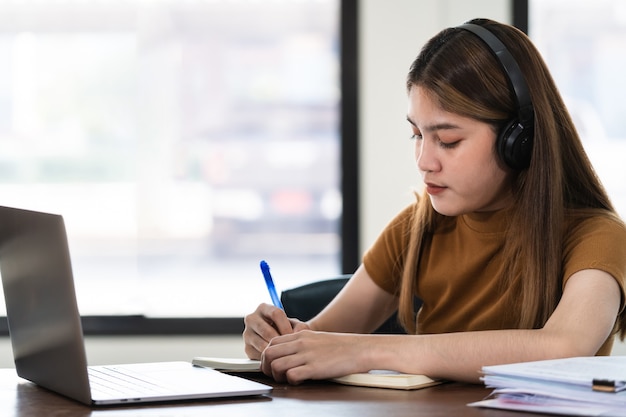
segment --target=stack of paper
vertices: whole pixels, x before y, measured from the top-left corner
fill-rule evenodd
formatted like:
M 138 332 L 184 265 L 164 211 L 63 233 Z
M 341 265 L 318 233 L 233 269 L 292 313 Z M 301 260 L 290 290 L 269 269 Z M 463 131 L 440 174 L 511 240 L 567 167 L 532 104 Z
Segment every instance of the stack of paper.
M 604 357 L 580 357 L 483 367 L 485 386 L 495 389 L 488 399 L 469 404 L 471 406 L 578 416 L 626 416 L 626 356 L 606 356 Z

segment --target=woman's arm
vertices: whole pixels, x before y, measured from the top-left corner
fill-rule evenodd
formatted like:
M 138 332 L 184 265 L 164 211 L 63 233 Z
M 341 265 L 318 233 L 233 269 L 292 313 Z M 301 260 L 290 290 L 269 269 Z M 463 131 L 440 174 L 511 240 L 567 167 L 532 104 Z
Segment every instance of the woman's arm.
M 311 329 L 329 332 L 364 333 L 371 333 L 383 324 L 398 308 L 398 299 L 375 284 L 363 266 L 361 265 L 331 303 L 321 312 L 307 323 Z
M 597 270 L 585 270 L 576 273 L 568 280 L 559 305 L 543 328 L 534 330 L 502 330 L 425 335 L 365 335 L 304 331 L 274 338 L 262 354 L 262 370 L 276 379 L 297 383 L 307 379 L 322 379 L 375 369 L 388 369 L 409 373 L 425 374 L 433 377 L 474 382 L 479 381 L 481 367 L 486 365 L 564 357 L 594 355 L 613 330 L 620 303 L 620 290 L 614 278 L 605 272 Z M 340 299 L 309 323 L 312 328 L 322 330 L 335 326 L 333 321 L 346 319 L 354 325 L 375 326 L 374 320 L 353 317 L 348 306 L 341 305 Z M 347 287 L 343 299 L 351 301 L 350 307 L 360 304 Z M 372 280 L 363 269 L 359 281 Z M 361 304 L 368 304 L 368 299 L 362 299 Z M 360 283 L 367 290 L 368 284 Z M 362 314 L 362 306 L 357 310 Z

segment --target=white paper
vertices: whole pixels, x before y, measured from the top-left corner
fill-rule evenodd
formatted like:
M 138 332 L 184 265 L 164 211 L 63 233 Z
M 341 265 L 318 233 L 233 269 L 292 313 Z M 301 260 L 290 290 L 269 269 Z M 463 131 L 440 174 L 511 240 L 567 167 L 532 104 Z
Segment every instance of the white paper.
M 594 379 L 612 380 L 618 388 L 626 386 L 626 356 L 609 356 L 607 357 L 581 357 L 483 367 L 485 386 L 495 388 L 489 398 L 468 405 L 475 407 L 481 407 L 554 414 L 570 415 L 626 417 L 626 390 L 619 392 L 599 392 L 592 389 Z

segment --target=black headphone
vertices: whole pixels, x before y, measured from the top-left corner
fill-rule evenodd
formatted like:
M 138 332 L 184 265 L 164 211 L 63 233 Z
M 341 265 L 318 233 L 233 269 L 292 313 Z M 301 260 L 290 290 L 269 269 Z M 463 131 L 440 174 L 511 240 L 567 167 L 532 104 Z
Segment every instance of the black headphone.
M 517 103 L 517 116 L 510 120 L 499 133 L 496 142 L 496 149 L 502 160 L 511 168 L 515 170 L 521 170 L 529 167 L 533 146 L 534 112 L 529 90 L 518 64 L 503 43 L 490 31 L 482 26 L 471 23 L 466 23 L 457 27 L 469 31 L 476 35 L 487 45 L 498 60 L 506 75 L 510 85 L 515 94 Z

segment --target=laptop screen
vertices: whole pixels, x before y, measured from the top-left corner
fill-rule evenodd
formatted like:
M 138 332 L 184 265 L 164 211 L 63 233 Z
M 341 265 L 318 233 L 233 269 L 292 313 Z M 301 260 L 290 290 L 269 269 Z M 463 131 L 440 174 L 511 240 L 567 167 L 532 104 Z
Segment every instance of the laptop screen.
M 17 373 L 22 377 L 57 392 L 75 398 L 84 398 L 87 402 L 90 397 L 81 322 L 77 306 L 66 233 L 63 218 L 57 215 L 5 207 L 0 207 L 0 271 L 6 303 L 8 323 Z

